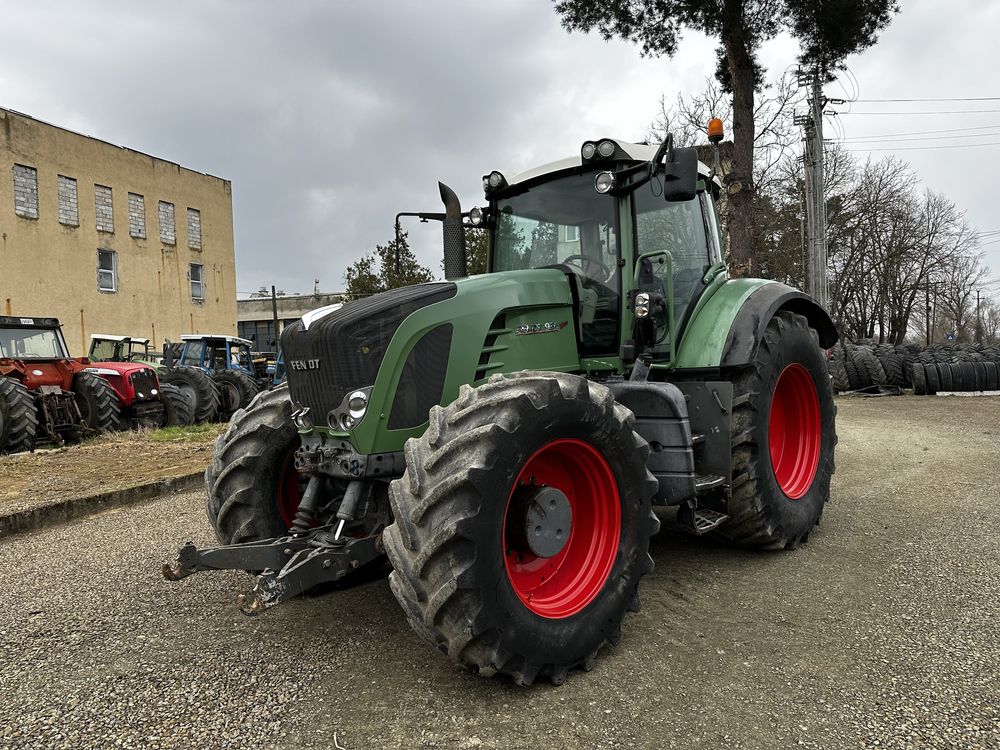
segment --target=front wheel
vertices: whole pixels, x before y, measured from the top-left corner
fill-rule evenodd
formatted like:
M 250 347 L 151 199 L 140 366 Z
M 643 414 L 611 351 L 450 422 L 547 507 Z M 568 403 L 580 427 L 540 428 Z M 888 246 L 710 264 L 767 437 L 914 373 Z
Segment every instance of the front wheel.
M 729 502 L 729 519 L 711 534 L 733 544 L 764 549 L 792 548 L 805 539 L 818 522 L 830 494 L 830 483 L 834 468 L 834 450 L 837 440 L 835 425 L 836 409 L 825 354 L 819 346 L 817 333 L 802 315 L 780 310 L 769 323 L 752 364 L 734 379 L 732 434 L 732 496 Z
M 645 467 L 650 446 L 634 431 L 634 416 L 603 386 L 574 375 L 525 371 L 508 377 L 496 376 L 480 388 L 463 387 L 455 403 L 430 410 L 430 425 L 421 438 L 406 442 L 406 473 L 390 487 L 394 523 L 384 531 L 385 547 L 393 568 L 389 583 L 415 631 L 459 663 L 483 674 L 504 673 L 520 684 L 529 684 L 540 676 L 561 684 L 571 668 L 590 668 L 604 642 L 618 643 L 624 613 L 638 608 L 638 580 L 654 568 L 647 547 L 659 525 L 649 506 L 658 484 Z
M 97 432 L 117 431 L 126 428 L 121 416 L 121 407 L 115 392 L 107 381 L 95 374 L 87 372 L 80 372 L 74 377 L 73 386 L 76 401 L 84 425 Z

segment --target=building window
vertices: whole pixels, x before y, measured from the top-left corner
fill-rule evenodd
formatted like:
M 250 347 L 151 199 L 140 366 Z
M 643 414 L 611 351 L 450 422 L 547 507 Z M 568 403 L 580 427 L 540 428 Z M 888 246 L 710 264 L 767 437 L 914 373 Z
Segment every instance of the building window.
M 191 295 L 192 302 L 200 302 L 204 301 L 204 289 L 203 264 L 189 263 L 189 275 Z
M 100 292 L 113 293 L 117 292 L 117 252 L 106 249 L 98 249 L 98 288 Z
M 39 215 L 38 210 L 38 197 L 37 170 L 33 167 L 17 164 L 13 164 L 13 185 L 15 214 L 21 218 L 37 219 Z
M 579 226 L 573 225 L 566 225 L 564 228 L 564 241 L 568 243 L 574 242 L 579 242 L 580 236 Z
M 198 250 L 202 249 L 201 220 L 199 209 L 187 208 L 187 222 L 188 244 L 189 248 Z
M 61 224 L 75 227 L 79 225 L 77 182 L 74 178 L 58 175 L 58 219 Z
M 128 207 L 129 233 L 132 238 L 146 239 L 146 233 L 144 195 L 129 192 L 128 195 Z
M 95 184 L 94 189 L 95 202 L 96 230 L 113 234 L 114 230 L 112 196 L 112 189 L 109 187 Z
M 160 239 L 163 244 L 176 245 L 175 205 L 164 201 L 160 201 L 158 207 Z

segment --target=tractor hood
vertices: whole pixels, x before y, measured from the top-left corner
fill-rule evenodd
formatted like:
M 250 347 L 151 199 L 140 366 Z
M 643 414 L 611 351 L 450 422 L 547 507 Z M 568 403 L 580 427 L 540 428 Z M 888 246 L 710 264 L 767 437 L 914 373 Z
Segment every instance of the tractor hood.
M 81 358 L 76 361 L 80 370 L 94 374 L 106 380 L 115 392 L 122 406 L 128 406 L 137 401 L 151 401 L 158 399 L 159 381 L 154 369 L 144 364 L 128 362 L 92 361 L 87 358 Z
M 460 385 L 483 382 L 492 374 L 530 368 L 563 371 L 578 369 L 579 361 L 572 294 L 567 276 L 558 269 L 536 269 L 482 275 L 397 289 L 345 304 L 342 308 L 314 311 L 286 328 L 281 339 L 293 409 L 300 410 L 298 425 L 303 432 L 319 431 L 341 440 L 346 439 L 361 453 L 399 451 L 408 437 L 419 435 L 427 423 L 430 408 L 456 399 Z

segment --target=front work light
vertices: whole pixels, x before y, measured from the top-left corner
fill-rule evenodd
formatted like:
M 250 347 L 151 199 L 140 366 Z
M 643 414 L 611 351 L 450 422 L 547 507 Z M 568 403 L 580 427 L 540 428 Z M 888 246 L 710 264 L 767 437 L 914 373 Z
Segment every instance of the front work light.
M 615 177 L 613 173 L 609 171 L 602 171 L 597 174 L 595 178 L 595 188 L 598 193 L 605 194 L 609 192 L 615 185 Z
M 478 226 L 482 224 L 483 220 L 483 209 L 477 206 L 473 208 L 469 211 L 469 222 L 474 226 Z
M 613 141 L 605 139 L 598 144 L 597 149 L 598 154 L 603 158 L 610 158 L 615 153 L 616 145 Z
M 503 174 L 495 170 L 483 177 L 483 183 L 484 191 L 488 193 L 502 188 L 506 186 L 507 182 Z
M 581 148 L 581 156 L 583 160 L 590 160 L 595 156 L 597 149 L 596 143 L 591 142 L 585 142 Z

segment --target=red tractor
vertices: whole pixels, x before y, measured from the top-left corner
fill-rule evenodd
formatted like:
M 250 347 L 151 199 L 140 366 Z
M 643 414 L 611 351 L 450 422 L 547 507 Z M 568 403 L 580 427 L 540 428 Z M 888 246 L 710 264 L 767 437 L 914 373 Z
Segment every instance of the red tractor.
M 33 449 L 37 439 L 46 439 L 58 445 L 68 440 L 121 427 L 121 408 L 115 391 L 107 381 L 88 369 L 89 361 L 74 360 L 70 356 L 58 322 L 55 318 L 35 318 L 0 316 L 0 452 L 9 453 Z
M 194 424 L 194 413 L 192 404 L 180 387 L 160 380 L 154 367 L 149 364 L 149 343 L 147 339 L 105 334 L 92 334 L 89 356 L 78 361 L 87 365 L 84 371 L 93 373 L 107 380 L 114 390 L 120 403 L 123 420 L 127 426 L 142 427 L 184 426 Z

